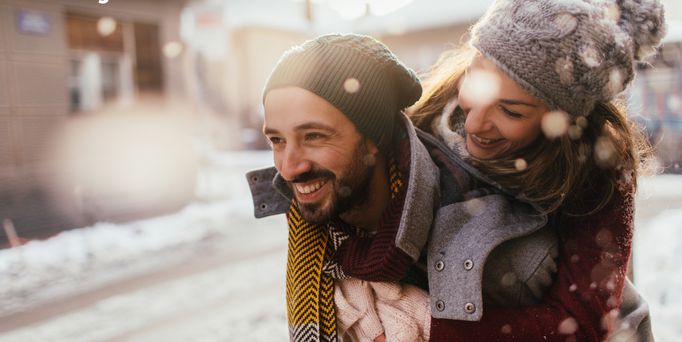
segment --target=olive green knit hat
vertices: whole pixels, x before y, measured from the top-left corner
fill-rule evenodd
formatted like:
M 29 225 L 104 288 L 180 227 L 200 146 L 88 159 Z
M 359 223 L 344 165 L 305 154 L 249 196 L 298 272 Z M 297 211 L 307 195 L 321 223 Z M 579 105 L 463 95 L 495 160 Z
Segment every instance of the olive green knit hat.
M 363 136 L 370 139 L 383 151 L 390 149 L 390 143 L 395 123 L 401 111 L 418 100 L 422 91 L 419 79 L 413 71 L 402 64 L 386 46 L 372 37 L 354 34 L 329 34 L 305 42 L 285 52 L 275 67 L 266 83 L 263 93 L 263 101 L 270 90 L 288 86 L 296 86 L 313 92 L 333 105 L 350 119 Z

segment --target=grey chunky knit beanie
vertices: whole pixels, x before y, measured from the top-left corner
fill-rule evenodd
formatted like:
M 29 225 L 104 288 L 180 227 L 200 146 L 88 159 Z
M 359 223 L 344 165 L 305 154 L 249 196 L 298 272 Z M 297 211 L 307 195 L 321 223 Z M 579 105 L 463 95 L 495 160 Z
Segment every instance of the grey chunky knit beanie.
M 308 41 L 285 52 L 275 67 L 266 83 L 263 93 L 263 101 L 269 90 L 289 86 L 301 87 L 314 93 L 328 101 L 348 117 L 362 134 L 373 141 L 382 150 L 387 150 L 395 123 L 401 110 L 411 105 L 419 99 L 422 90 L 419 79 L 412 70 L 404 66 L 386 46 L 372 37 L 354 34 L 329 34 Z
M 658 0 L 497 0 L 473 27 L 471 43 L 487 58 L 491 60 L 527 91 L 542 100 L 553 109 L 560 109 L 574 116 L 588 115 L 597 103 L 609 101 L 624 90 L 634 77 L 635 62 L 654 52 L 665 32 L 663 7 Z

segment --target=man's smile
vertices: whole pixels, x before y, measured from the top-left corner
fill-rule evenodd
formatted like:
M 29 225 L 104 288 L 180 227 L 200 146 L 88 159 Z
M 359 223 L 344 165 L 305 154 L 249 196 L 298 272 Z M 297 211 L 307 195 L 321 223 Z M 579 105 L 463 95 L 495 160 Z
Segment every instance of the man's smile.
M 294 184 L 296 191 L 302 194 L 310 194 L 320 189 L 323 185 L 327 183 L 327 179 L 322 179 L 324 180 L 317 180 L 312 182 L 302 183 L 298 183 Z

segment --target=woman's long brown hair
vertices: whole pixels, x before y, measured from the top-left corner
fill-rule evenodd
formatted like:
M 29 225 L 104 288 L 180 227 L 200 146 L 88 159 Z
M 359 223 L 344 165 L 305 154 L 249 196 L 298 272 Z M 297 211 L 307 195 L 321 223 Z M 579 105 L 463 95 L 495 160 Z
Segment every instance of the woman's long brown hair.
M 559 210 L 566 215 L 588 215 L 603 209 L 620 185 L 634 186 L 643 161 L 648 161 L 651 154 L 651 149 L 640 130 L 626 117 L 623 105 L 613 101 L 606 103 L 598 103 L 589 115 L 579 119 L 573 118 L 571 124 L 580 127 L 581 135 L 571 137 L 567 133 L 556 139 L 548 139 L 543 135 L 527 148 L 496 159 L 484 160 L 468 157 L 468 161 L 490 177 L 514 193 L 538 204 L 549 213 Z M 407 111 L 415 126 L 432 133 L 432 121 L 443 113 L 444 106 L 458 95 L 458 84 L 476 53 L 475 49 L 466 44 L 461 48 L 445 53 L 425 78 L 423 95 L 419 101 Z M 518 170 L 516 164 L 517 158 L 523 158 L 528 166 L 523 170 Z M 463 114 L 453 119 L 465 120 Z

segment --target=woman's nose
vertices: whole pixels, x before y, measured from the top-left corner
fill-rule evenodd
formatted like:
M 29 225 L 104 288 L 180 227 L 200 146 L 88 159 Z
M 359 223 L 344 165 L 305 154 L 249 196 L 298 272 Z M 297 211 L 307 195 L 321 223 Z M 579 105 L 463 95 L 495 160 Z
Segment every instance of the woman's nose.
M 489 119 L 488 111 L 487 107 L 480 106 L 478 107 L 472 107 L 468 112 L 466 116 L 464 127 L 466 132 L 471 134 L 475 134 L 484 132 L 490 129 L 492 125 Z

